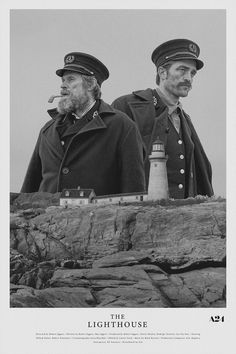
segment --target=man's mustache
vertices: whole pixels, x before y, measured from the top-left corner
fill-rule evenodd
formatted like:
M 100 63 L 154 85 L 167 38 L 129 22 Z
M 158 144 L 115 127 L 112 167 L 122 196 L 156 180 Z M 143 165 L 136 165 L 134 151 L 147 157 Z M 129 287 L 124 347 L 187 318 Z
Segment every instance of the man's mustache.
M 185 86 L 185 87 L 188 86 L 186 87 L 192 88 L 192 87 L 191 83 L 187 82 L 182 82 L 184 83 L 180 83 L 179 82 L 178 87 Z
M 65 90 L 61 90 L 60 94 L 63 96 L 66 96 L 70 94 L 70 92 Z

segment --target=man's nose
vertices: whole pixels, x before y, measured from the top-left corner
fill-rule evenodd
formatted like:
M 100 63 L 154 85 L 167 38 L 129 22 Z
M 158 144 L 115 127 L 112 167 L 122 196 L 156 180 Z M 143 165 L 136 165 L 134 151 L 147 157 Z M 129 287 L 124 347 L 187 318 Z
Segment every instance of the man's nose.
M 192 75 L 191 77 L 191 72 L 189 71 L 190 72 L 185 72 L 184 78 L 185 80 L 190 82 L 191 83 L 193 79 Z
M 65 82 L 66 81 L 62 82 L 60 87 L 63 89 L 68 87 L 67 86 Z

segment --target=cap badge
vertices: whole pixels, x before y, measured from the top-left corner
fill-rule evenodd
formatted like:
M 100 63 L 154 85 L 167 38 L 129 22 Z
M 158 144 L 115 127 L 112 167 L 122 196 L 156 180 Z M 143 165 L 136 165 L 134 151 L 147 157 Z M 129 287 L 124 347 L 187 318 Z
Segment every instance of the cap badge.
M 65 62 L 67 64 L 72 63 L 74 61 L 75 57 L 72 55 L 70 55 L 66 57 Z
M 189 50 L 194 53 L 196 54 L 197 52 L 197 48 L 195 44 L 191 43 L 189 45 Z

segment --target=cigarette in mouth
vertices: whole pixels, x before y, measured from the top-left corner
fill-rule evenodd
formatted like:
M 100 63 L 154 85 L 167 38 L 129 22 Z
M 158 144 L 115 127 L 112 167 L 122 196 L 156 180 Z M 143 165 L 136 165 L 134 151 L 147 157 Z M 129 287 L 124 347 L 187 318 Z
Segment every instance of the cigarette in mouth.
M 54 99 L 57 98 L 63 97 L 60 95 L 53 95 L 51 96 L 50 97 L 48 101 L 49 103 L 53 103 Z

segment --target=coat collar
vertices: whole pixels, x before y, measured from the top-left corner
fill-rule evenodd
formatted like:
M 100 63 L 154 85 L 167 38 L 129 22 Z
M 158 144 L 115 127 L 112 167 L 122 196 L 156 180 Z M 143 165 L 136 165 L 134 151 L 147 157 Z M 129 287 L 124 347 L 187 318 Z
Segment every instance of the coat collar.
M 133 94 L 138 97 L 145 101 L 149 101 L 152 100 L 153 95 L 152 93 L 152 89 L 149 88 L 145 90 L 134 91 Z
M 112 107 L 108 104 L 102 100 L 100 100 L 100 106 L 98 111 L 99 115 L 111 114 L 115 114 L 117 113 L 113 107 Z
M 154 104 L 156 111 L 157 116 L 164 111 L 167 106 L 164 104 L 157 92 L 158 91 L 149 88 L 148 89 L 139 91 L 134 91 L 133 94 L 143 101 L 150 101 Z
M 48 114 L 53 118 L 44 126 L 42 130 L 42 134 L 46 135 L 48 143 L 50 143 L 51 147 L 58 158 L 62 160 L 64 153 L 60 140 L 57 129 L 58 126 L 65 117 L 65 115 L 59 114 L 56 108 L 48 110 Z M 108 104 L 101 100 L 98 112 L 91 121 L 88 122 L 78 133 L 73 136 L 71 141 L 78 136 L 86 132 L 98 130 L 108 128 L 104 121 L 103 116 L 113 114 L 117 114 L 116 110 L 115 110 Z
M 112 114 L 116 114 L 116 111 L 108 104 L 102 100 L 100 100 L 100 105 L 98 111 L 99 115 Z M 50 116 L 53 120 L 60 119 L 64 119 L 65 115 L 59 114 L 56 108 L 52 108 L 54 109 L 50 109 L 47 111 Z
M 84 126 L 76 135 L 79 135 L 86 132 L 94 130 L 103 129 L 107 128 L 107 127 L 103 119 L 104 116 L 107 115 L 116 114 L 116 111 L 109 105 L 102 100 L 100 100 L 100 105 L 97 114 L 95 114 L 93 119 Z
M 106 115 L 116 114 L 116 111 L 110 105 L 106 103 L 102 100 L 100 100 L 100 105 L 98 110 L 98 114 L 94 116 L 94 118 L 83 127 L 76 135 L 79 135 L 86 132 L 99 129 L 104 129 L 108 126 L 104 123 L 103 117 Z M 66 116 L 59 113 L 58 112 L 56 108 L 55 108 L 53 109 L 48 110 L 48 114 L 50 115 L 52 119 L 51 124 L 47 125 L 45 129 L 49 127 L 53 122 L 57 122 L 60 123 L 65 117 Z

